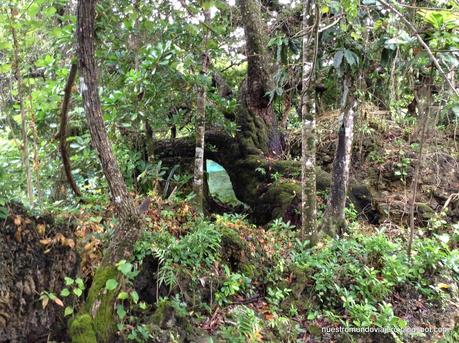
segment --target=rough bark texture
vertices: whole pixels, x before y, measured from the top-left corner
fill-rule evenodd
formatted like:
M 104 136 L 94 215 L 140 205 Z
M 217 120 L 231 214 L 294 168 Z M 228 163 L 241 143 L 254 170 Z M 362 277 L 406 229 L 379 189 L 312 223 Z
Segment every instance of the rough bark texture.
M 332 170 L 332 183 L 330 191 L 330 197 L 327 208 L 324 214 L 324 230 L 328 233 L 332 235 L 339 233 L 343 230 L 345 222 L 345 208 L 347 191 L 349 179 L 349 173 L 353 140 L 353 131 L 356 101 L 354 96 L 353 81 L 350 75 L 347 72 L 343 80 L 343 89 L 341 105 L 341 112 L 339 121 L 338 140 Z
M 204 158 L 205 136 L 206 104 L 206 85 L 202 85 L 199 91 L 197 103 L 196 134 L 195 135 L 196 142 L 195 153 L 195 161 L 193 185 L 193 190 L 196 196 L 194 201 L 197 209 L 200 213 L 203 213 L 204 191 Z M 206 28 L 206 32 L 203 39 L 205 48 L 202 57 L 202 67 L 201 74 L 204 78 L 207 76 L 209 59 L 207 45 L 209 37 L 209 32 Z M 204 11 L 205 22 L 208 24 L 210 21 L 210 11 Z
M 246 54 L 248 63 L 247 78 L 241 88 L 239 103 L 240 103 L 239 113 L 237 120 L 241 128 L 238 138 L 240 142 L 242 151 L 244 155 L 262 154 L 273 157 L 282 155 L 282 146 L 277 124 L 277 120 L 275 116 L 267 93 L 272 90 L 273 85 L 271 77 L 272 73 L 271 60 L 269 53 L 266 49 L 267 45 L 267 37 L 265 25 L 262 19 L 260 5 L 256 0 L 239 0 L 239 5 L 243 22 L 246 41 Z
M 102 264 L 96 271 L 85 305 L 81 311 L 70 324 L 70 333 L 73 342 L 111 342 L 115 331 L 114 313 L 114 305 L 116 298 L 116 291 L 106 291 L 104 285 L 108 279 L 121 278 L 113 264 L 121 259 L 129 257 L 141 231 L 143 224 L 140 213 L 128 193 L 127 188 L 111 148 L 103 120 L 98 92 L 97 75 L 94 57 L 94 28 L 96 0 L 79 0 L 78 5 L 78 17 L 77 34 L 79 49 L 80 88 L 83 98 L 84 107 L 91 136 L 93 147 L 97 150 L 102 167 L 120 223 L 116 228 L 107 250 L 105 252 Z
M 80 197 L 81 193 L 76 183 L 73 178 L 72 173 L 69 154 L 68 152 L 66 139 L 67 137 L 67 127 L 69 104 L 70 104 L 72 88 L 76 77 L 77 71 L 77 63 L 72 63 L 68 78 L 66 85 L 64 89 L 64 96 L 60 116 L 59 146 L 64 169 L 67 180 L 69 184 L 76 196 Z
M 44 310 L 39 299 L 41 292 L 58 290 L 64 288 L 64 276 L 74 277 L 78 269 L 78 256 L 75 250 L 68 245 L 73 238 L 75 227 L 71 224 L 57 224 L 48 216 L 40 217 L 30 216 L 21 205 L 11 203 L 7 205 L 9 212 L 8 217 L 0 222 L 0 342 L 5 343 L 43 342 L 54 341 L 69 341 L 66 332 L 66 320 L 63 315 L 63 309 L 50 301 Z M 46 239 L 53 240 L 57 237 L 63 237 L 51 245 L 43 245 L 39 240 Z
M 316 112 L 314 90 L 315 68 L 315 64 L 318 28 L 318 23 L 317 18 L 319 14 L 314 0 L 304 0 L 303 23 L 303 31 L 305 32 L 303 38 L 303 56 L 302 95 L 302 168 L 302 185 L 301 189 L 302 199 L 301 204 L 302 222 L 301 235 L 303 239 L 307 239 L 313 244 L 317 241 L 317 215 L 316 192 L 316 118 L 315 120 Z M 309 29 L 312 24 L 315 29 Z M 307 34 L 308 31 L 312 33 Z
M 24 104 L 24 88 L 21 71 L 18 40 L 14 22 L 16 14 L 16 9 L 11 8 L 10 28 L 13 40 L 13 67 L 14 73 L 17 83 L 18 91 L 18 95 L 21 117 L 22 152 L 22 158 L 24 169 L 26 175 L 27 193 L 30 204 L 33 204 L 33 193 L 32 174 L 29 159 L 28 134 L 27 133 L 27 119 Z
M 79 48 L 80 90 L 82 94 L 85 111 L 92 142 L 92 146 L 96 149 L 109 187 L 112 200 L 117 210 L 117 214 L 123 224 L 118 227 L 105 257 L 107 262 L 114 262 L 128 255 L 139 234 L 142 224 L 140 220 L 138 211 L 128 193 L 124 180 L 112 151 L 103 120 L 98 88 L 96 67 L 94 57 L 94 25 L 96 0 L 79 1 L 78 10 L 78 26 L 77 33 Z

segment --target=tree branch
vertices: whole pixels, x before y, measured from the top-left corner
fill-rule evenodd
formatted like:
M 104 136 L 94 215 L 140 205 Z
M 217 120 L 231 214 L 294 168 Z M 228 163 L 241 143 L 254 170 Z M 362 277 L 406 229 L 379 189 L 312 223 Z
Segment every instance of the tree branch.
M 70 71 L 66 85 L 64 89 L 64 96 L 60 116 L 59 144 L 60 151 L 66 177 L 68 182 L 76 196 L 81 197 L 81 193 L 72 175 L 69 154 L 67 148 L 66 140 L 67 136 L 67 116 L 69 108 L 71 97 L 72 88 L 74 83 L 77 71 L 77 66 L 76 62 L 72 63 Z
M 418 41 L 423 47 L 427 53 L 437 69 L 448 84 L 451 89 L 455 94 L 455 95 L 459 97 L 459 93 L 440 65 L 438 59 L 434 55 L 429 47 L 418 33 L 416 29 L 411 22 L 404 17 L 402 13 L 400 13 L 397 9 L 387 2 L 383 0 L 378 0 L 381 4 L 385 6 L 388 10 L 394 14 L 411 30 L 416 37 Z

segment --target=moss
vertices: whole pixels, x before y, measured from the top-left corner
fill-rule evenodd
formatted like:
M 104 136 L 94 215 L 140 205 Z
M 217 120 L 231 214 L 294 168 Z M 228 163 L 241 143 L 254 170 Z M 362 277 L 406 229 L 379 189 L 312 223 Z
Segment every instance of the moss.
M 164 300 L 159 303 L 157 308 L 152 316 L 152 322 L 157 325 L 164 329 L 172 327 L 171 324 L 172 321 L 178 324 L 183 324 L 187 319 L 187 314 L 186 310 L 180 307 L 176 302 L 169 300 Z
M 117 279 L 118 272 L 115 266 L 102 266 L 98 268 L 94 277 L 93 283 L 89 291 L 87 302 L 87 308 L 89 313 L 95 314 L 94 321 L 94 328 L 97 334 L 98 339 L 102 342 L 108 342 L 115 331 L 114 308 L 117 292 L 115 291 L 107 291 L 105 288 L 106 281 L 110 279 Z
M 246 242 L 242 239 L 236 231 L 227 227 L 223 226 L 219 228 L 221 235 L 221 248 L 223 260 L 227 262 L 233 271 L 240 270 L 242 266 L 246 261 L 245 251 L 247 250 Z
M 90 315 L 86 313 L 77 315 L 75 319 L 71 322 L 70 327 L 69 333 L 73 343 L 97 343 L 96 335 L 93 327 L 93 323 L 92 319 Z
M 79 337 L 94 337 L 94 341 L 96 336 L 98 342 L 109 342 L 116 329 L 114 314 L 114 306 L 116 299 L 117 291 L 107 291 L 105 288 L 106 281 L 110 279 L 118 279 L 118 273 L 116 267 L 112 266 L 102 266 L 97 269 L 90 289 L 87 300 L 80 314 L 70 324 L 70 335 L 73 342 L 93 342 L 89 341 L 79 340 Z

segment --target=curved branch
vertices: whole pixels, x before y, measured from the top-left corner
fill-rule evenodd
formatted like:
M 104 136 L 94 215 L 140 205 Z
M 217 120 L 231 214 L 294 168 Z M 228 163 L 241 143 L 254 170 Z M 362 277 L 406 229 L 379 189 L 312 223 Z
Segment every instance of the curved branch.
M 69 105 L 70 104 L 72 88 L 76 77 L 77 69 L 77 63 L 72 63 L 70 71 L 66 85 L 64 91 L 64 96 L 60 116 L 59 146 L 63 164 L 67 180 L 69 184 L 76 196 L 81 197 L 81 193 L 72 175 L 69 154 L 67 148 L 66 140 L 67 136 L 67 125 Z

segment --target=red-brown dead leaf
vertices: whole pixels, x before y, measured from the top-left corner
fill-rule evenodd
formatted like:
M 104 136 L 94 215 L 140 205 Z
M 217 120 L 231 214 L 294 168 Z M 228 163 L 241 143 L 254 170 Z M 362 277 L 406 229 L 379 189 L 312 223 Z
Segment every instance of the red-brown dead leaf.
M 56 297 L 54 300 L 54 302 L 58 305 L 62 307 L 64 307 L 64 303 L 60 299 Z

